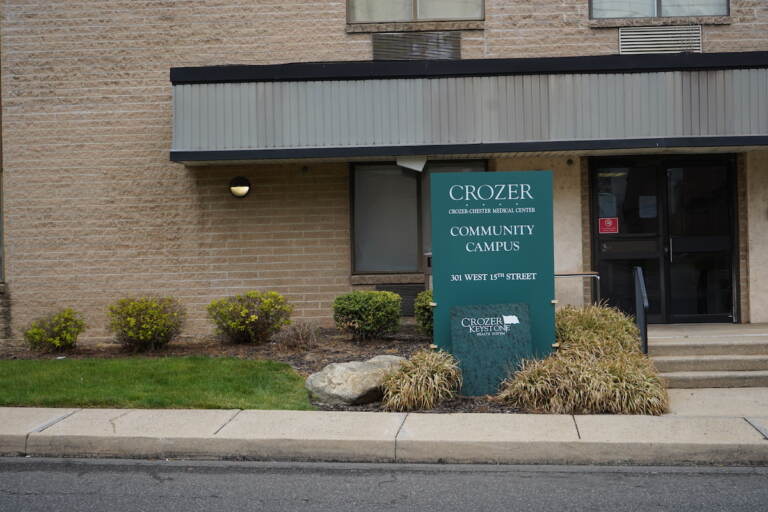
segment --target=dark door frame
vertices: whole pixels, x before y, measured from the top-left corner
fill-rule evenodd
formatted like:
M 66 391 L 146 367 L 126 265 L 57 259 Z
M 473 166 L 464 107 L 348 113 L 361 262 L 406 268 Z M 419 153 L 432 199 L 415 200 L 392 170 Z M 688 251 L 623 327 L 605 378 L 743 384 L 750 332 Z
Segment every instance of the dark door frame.
M 599 234 L 597 230 L 597 198 L 594 192 L 596 185 L 596 171 L 598 167 L 614 166 L 619 167 L 640 162 L 655 167 L 658 178 L 659 213 L 658 218 L 659 223 L 657 237 L 661 244 L 658 250 L 658 258 L 660 278 L 660 298 L 661 315 L 652 320 L 658 323 L 670 323 L 671 316 L 670 305 L 670 273 L 668 257 L 669 246 L 668 205 L 668 181 L 661 168 L 684 162 L 690 164 L 715 162 L 726 166 L 728 175 L 729 212 L 731 219 L 731 249 L 730 253 L 731 269 L 731 315 L 693 315 L 688 318 L 676 318 L 675 322 L 716 322 L 739 323 L 741 314 L 740 307 L 739 253 L 738 204 L 738 177 L 737 154 L 682 154 L 680 155 L 632 155 L 597 157 L 589 157 L 587 182 L 589 189 L 589 230 L 592 268 L 597 268 L 600 260 L 599 251 Z M 648 238 L 638 234 L 637 238 Z M 601 291 L 602 297 L 606 295 Z

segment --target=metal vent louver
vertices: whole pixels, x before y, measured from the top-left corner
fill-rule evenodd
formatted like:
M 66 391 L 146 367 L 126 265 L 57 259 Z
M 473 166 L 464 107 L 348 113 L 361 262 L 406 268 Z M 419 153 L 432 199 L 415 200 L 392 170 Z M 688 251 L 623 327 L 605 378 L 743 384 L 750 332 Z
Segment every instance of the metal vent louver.
M 377 291 L 390 291 L 396 293 L 401 296 L 401 315 L 409 317 L 414 316 L 414 305 L 417 294 L 425 290 L 425 284 L 382 284 L 375 287 Z
M 702 34 L 700 25 L 693 25 L 689 26 L 661 26 L 639 27 L 620 27 L 619 32 L 619 50 L 621 54 L 667 53 L 690 52 L 702 52 Z
M 394 33 L 379 33 L 373 34 L 373 60 L 417 60 L 432 59 L 455 60 L 460 59 L 460 32 L 440 31 L 442 32 L 416 32 Z

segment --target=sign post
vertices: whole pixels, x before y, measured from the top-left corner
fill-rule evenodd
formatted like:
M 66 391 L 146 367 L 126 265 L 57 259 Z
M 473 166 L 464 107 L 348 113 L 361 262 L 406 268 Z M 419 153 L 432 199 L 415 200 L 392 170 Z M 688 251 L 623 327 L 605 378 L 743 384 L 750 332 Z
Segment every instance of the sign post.
M 522 359 L 540 358 L 550 354 L 554 340 L 554 280 L 552 178 L 550 171 L 526 171 L 521 172 L 467 173 L 436 173 L 431 176 L 432 232 L 432 264 L 434 296 L 434 338 L 437 346 L 455 355 L 459 361 L 464 378 L 463 395 L 495 394 L 501 381 L 517 368 Z

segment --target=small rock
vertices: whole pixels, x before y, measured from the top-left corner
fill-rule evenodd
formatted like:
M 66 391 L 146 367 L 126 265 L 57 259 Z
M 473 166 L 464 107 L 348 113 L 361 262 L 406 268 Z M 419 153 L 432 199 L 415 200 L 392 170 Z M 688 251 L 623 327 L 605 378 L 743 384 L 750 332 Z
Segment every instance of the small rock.
M 399 369 L 405 358 L 391 355 L 380 355 L 365 361 L 355 361 L 344 363 L 334 363 L 327 366 L 320 371 L 309 376 L 306 381 L 305 386 L 309 392 L 312 399 L 318 402 L 334 405 L 356 405 L 368 403 L 380 400 L 383 395 L 382 385 L 386 377 Z

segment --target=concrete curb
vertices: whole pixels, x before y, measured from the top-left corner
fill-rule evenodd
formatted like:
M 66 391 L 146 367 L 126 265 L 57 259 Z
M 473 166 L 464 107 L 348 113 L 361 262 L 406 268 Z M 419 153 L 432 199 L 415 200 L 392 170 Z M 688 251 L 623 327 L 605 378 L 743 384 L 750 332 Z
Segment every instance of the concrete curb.
M 660 465 L 703 464 L 768 465 L 768 417 L 596 416 L 501 414 L 426 414 L 290 411 L 57 409 L 0 408 L 0 454 L 25 456 L 277 460 L 425 463 L 548 464 L 627 464 Z

